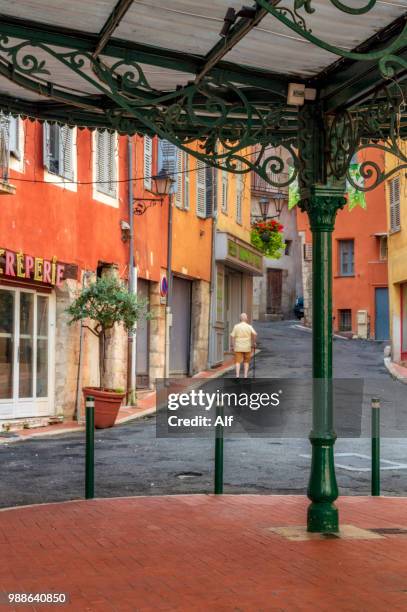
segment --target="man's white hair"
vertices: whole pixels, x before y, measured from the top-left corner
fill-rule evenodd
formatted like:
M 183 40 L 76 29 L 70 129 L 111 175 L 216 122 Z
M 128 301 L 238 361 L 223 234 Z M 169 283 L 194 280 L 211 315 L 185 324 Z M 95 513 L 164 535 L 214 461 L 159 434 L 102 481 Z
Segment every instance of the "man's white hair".
M 248 319 L 248 317 L 246 313 L 241 313 L 240 317 L 240 321 L 247 321 Z

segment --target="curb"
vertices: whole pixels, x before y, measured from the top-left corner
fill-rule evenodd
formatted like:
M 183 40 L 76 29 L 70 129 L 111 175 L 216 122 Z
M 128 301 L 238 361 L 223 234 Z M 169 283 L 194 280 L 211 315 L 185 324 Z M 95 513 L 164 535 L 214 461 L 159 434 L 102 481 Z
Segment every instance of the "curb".
M 392 362 L 390 357 L 384 357 L 384 365 L 388 371 L 391 376 L 395 379 L 399 380 L 402 384 L 407 384 L 407 374 L 406 372 L 406 376 L 402 376 L 398 369 L 397 365 Z

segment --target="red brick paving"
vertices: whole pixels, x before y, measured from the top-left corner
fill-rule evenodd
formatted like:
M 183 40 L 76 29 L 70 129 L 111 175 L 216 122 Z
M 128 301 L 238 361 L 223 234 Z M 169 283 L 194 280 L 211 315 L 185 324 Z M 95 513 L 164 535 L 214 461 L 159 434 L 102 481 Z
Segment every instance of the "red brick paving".
M 304 524 L 307 500 L 302 497 L 286 496 L 193 496 L 149 497 L 79 501 L 13 509 L 0 512 L 0 584 L 3 591 L 32 592 L 68 592 L 71 602 L 63 606 L 18 606 L 15 610 L 131 611 L 143 610 L 220 611 L 286 611 L 321 610 L 355 612 L 392 610 L 407 610 L 407 536 L 390 536 L 376 540 L 318 540 L 293 542 L 270 532 L 268 527 Z M 339 499 L 341 523 L 366 528 L 407 526 L 407 499 L 351 497 Z M 3 611 L 13 607 L 0 606 Z

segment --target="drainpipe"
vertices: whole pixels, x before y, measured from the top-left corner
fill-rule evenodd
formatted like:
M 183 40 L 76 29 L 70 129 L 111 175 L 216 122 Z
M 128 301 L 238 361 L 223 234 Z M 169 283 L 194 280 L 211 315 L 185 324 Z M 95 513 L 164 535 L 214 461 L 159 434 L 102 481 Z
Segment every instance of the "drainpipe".
M 172 290 L 173 286 L 172 269 L 172 229 L 173 215 L 172 194 L 169 195 L 168 222 L 167 255 L 167 277 L 168 286 L 166 310 L 165 323 L 165 368 L 164 375 L 165 379 L 169 379 L 170 369 L 170 332 L 172 324 L 172 314 L 171 310 L 172 306 Z
M 133 208 L 134 204 L 133 179 L 133 140 L 131 136 L 128 136 L 128 196 L 129 234 L 129 257 L 128 268 L 129 272 L 128 289 L 130 293 L 136 293 L 137 289 L 137 270 L 134 264 L 134 217 Z M 128 404 L 134 406 L 136 402 L 136 327 L 128 331 L 128 364 L 127 391 L 127 398 Z

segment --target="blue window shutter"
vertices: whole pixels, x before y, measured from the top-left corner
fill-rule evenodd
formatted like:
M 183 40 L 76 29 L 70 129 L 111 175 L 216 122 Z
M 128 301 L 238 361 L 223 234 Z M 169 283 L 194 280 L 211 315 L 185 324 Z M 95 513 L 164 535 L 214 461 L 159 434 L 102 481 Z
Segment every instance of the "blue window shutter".
M 176 193 L 178 189 L 177 156 L 178 148 L 173 144 L 167 140 L 163 139 L 160 139 L 158 145 L 158 172 L 164 168 L 174 181 L 171 189 L 171 193 Z

